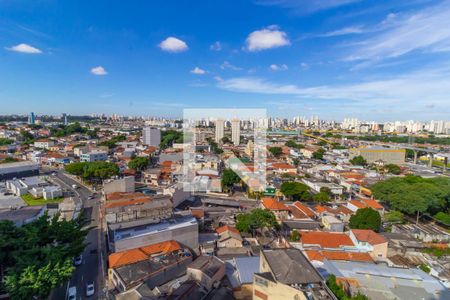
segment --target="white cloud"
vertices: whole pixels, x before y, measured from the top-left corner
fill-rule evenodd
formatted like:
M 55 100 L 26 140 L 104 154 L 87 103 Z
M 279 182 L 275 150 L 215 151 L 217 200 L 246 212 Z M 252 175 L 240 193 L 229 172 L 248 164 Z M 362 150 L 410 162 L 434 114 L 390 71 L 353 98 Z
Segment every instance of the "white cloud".
M 275 71 L 279 71 L 288 70 L 288 66 L 285 64 L 278 65 L 276 64 L 272 64 L 269 66 L 270 70 Z
M 303 62 L 300 64 L 300 66 L 302 70 L 305 70 L 309 69 L 309 65 L 307 63 Z
M 206 73 L 206 71 L 198 67 L 196 67 L 189 72 L 193 73 L 191 74 L 202 75 Z
M 450 2 L 444 2 L 443 4 L 421 10 L 412 14 L 404 15 L 388 15 L 387 19 L 380 24 L 382 27 L 387 21 L 390 27 L 378 34 L 360 42 L 358 49 L 345 59 L 348 60 L 380 60 L 388 58 L 395 58 L 414 51 L 440 51 L 450 49 Z
M 450 66 L 446 66 L 438 69 L 423 69 L 410 73 L 391 78 L 375 80 L 365 81 L 359 83 L 339 85 L 324 85 L 308 87 L 302 87 L 290 84 L 277 84 L 260 78 L 248 77 L 242 77 L 227 79 L 217 83 L 218 88 L 226 90 L 238 92 L 281 95 L 292 95 L 301 98 L 315 100 L 323 99 L 334 100 L 354 101 L 370 105 L 394 105 L 399 109 L 406 107 L 424 107 L 432 102 L 434 104 L 439 104 L 441 108 L 446 107 L 450 111 L 448 104 L 450 92 Z
M 220 67 L 222 70 L 229 69 L 236 71 L 242 70 L 242 68 L 240 67 L 238 67 L 232 64 L 227 61 L 224 61 L 220 66 Z
M 269 26 L 269 27 L 259 30 L 250 33 L 246 40 L 246 50 L 253 52 L 258 51 L 290 45 L 290 42 L 285 32 L 279 30 L 277 26 Z
M 303 14 L 312 13 L 323 10 L 331 9 L 361 1 L 359 0 L 304 0 L 306 1 L 298 0 L 257 0 L 256 3 L 261 5 L 274 6 L 278 6 L 294 10 L 296 13 Z
M 100 76 L 105 75 L 109 74 L 108 73 L 102 66 L 96 66 L 98 67 L 93 67 L 90 71 L 92 74 Z
M 224 81 L 222 77 L 218 76 L 215 76 L 214 79 L 219 82 L 220 82 Z
M 39 49 L 24 43 L 22 43 L 8 48 L 6 48 L 7 50 L 21 53 L 32 54 L 39 54 L 43 52 Z
M 187 44 L 183 41 L 177 38 L 173 37 L 169 37 L 164 40 L 158 45 L 163 51 L 170 52 L 174 53 L 181 52 L 188 50 L 188 48 Z
M 362 26 L 349 26 L 351 27 L 347 27 L 333 31 L 331 31 L 321 35 L 319 36 L 326 37 L 342 36 L 344 35 L 357 34 L 364 33 L 365 31 Z
M 220 51 L 222 50 L 222 46 L 220 42 L 218 41 L 217 41 L 211 45 L 210 46 L 210 50 L 216 51 Z

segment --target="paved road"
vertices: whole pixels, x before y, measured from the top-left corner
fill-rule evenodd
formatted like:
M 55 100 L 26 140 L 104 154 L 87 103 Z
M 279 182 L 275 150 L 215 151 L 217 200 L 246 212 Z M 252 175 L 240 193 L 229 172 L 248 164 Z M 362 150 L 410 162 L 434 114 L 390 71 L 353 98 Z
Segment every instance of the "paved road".
M 53 300 L 60 300 L 67 299 L 67 291 L 69 287 L 75 286 L 77 289 L 77 299 L 87 299 L 86 294 L 86 284 L 90 282 L 94 282 L 95 290 L 95 294 L 88 299 L 96 299 L 102 298 L 103 294 L 104 280 L 105 277 L 103 265 L 103 256 L 101 250 L 101 223 L 99 217 L 99 196 L 93 199 L 87 199 L 92 195 L 91 191 L 71 178 L 65 175 L 63 171 L 57 170 L 56 176 L 52 176 L 55 181 L 62 186 L 63 189 L 68 190 L 75 194 L 74 198 L 76 203 L 81 203 L 84 208 L 84 213 L 91 222 L 90 226 L 94 227 L 89 233 L 86 238 L 88 245 L 82 255 L 83 259 L 82 265 L 77 267 L 70 281 L 63 286 L 54 290 L 50 298 Z M 71 187 L 74 183 L 80 188 L 74 189 Z

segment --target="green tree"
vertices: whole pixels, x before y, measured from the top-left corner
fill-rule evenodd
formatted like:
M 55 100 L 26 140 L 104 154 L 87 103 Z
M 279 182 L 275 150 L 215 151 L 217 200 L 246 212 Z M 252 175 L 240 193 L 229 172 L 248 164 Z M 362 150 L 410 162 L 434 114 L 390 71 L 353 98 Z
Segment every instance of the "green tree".
M 12 139 L 4 138 L 0 138 L 0 146 L 3 146 L 12 144 L 14 141 Z
M 145 157 L 135 157 L 129 161 L 128 166 L 129 168 L 137 171 L 141 171 L 145 169 L 149 164 L 149 159 Z
M 300 240 L 300 233 L 296 230 L 295 229 L 291 232 L 290 237 L 290 241 L 291 241 L 295 242 Z
M 226 188 L 224 189 L 228 189 L 231 187 L 235 184 L 240 182 L 241 180 L 239 176 L 231 169 L 225 169 L 223 172 L 221 180 L 222 187 Z
M 350 158 L 350 163 L 353 165 L 361 166 L 365 166 L 367 165 L 367 161 L 360 155 L 358 156 L 356 156 L 351 159 Z
M 404 177 L 398 177 L 390 178 L 384 181 L 378 182 L 370 187 L 375 197 L 388 204 L 393 209 L 409 214 L 415 214 L 418 216 L 422 213 L 427 212 L 431 214 L 441 211 L 448 210 L 450 201 L 450 178 L 443 177 L 425 178 L 409 175 Z
M 388 171 L 387 172 L 395 175 L 399 175 L 401 173 L 401 169 L 398 165 L 392 164 L 388 164 L 384 166 L 386 167 L 384 168 Z
M 229 137 L 225 136 L 224 136 L 221 141 L 222 141 L 223 144 L 228 144 L 232 143 L 232 142 Z
M 313 200 L 320 203 L 326 203 L 330 201 L 331 200 L 329 194 L 325 192 L 319 192 L 313 196 Z
M 270 149 L 269 147 L 269 152 L 275 157 L 280 157 L 283 152 L 281 147 L 271 147 Z
M 352 229 L 371 229 L 377 232 L 380 230 L 381 224 L 381 216 L 377 211 L 367 207 L 367 208 L 358 209 L 356 213 L 351 216 L 349 222 L 349 227 Z
M 336 276 L 332 274 L 331 274 L 326 278 L 326 283 L 327 285 L 336 297 L 337 299 L 342 300 L 371 300 L 366 296 L 358 292 L 355 296 L 351 297 L 347 296 L 342 286 L 338 284 L 336 280 Z
M 69 173 L 81 177 L 81 178 L 90 182 L 107 179 L 119 174 L 119 168 L 114 163 L 108 162 L 76 162 L 65 166 L 65 170 Z
M 433 217 L 438 220 L 444 224 L 449 225 L 450 227 L 450 214 L 443 212 L 439 212 Z
M 392 223 L 401 223 L 404 221 L 404 217 L 402 212 L 393 210 L 392 211 L 385 213 L 383 217 L 384 219 L 384 221 Z
M 317 151 L 313 152 L 312 157 L 315 159 L 321 159 L 319 160 L 323 159 L 324 153 L 325 155 L 326 150 L 322 148 L 318 149 Z
M 304 184 L 299 182 L 290 181 L 288 182 L 283 182 L 280 189 L 284 196 L 288 197 L 289 199 L 298 200 L 308 200 L 312 197 L 309 191 L 309 187 Z
M 51 218 L 46 214 L 36 220 L 20 227 L 15 227 L 11 221 L 0 221 L 0 270 L 4 275 L 4 287 L 13 300 L 38 299 L 46 299 L 52 289 L 67 281 L 71 276 L 74 268 L 72 262 L 73 258 L 83 252 L 86 246 L 85 237 L 91 228 L 87 226 L 89 222 L 82 213 L 78 218 L 71 220 L 60 219 L 59 213 Z
M 250 212 L 237 215 L 236 220 L 236 227 L 239 231 L 244 232 L 252 232 L 252 230 L 261 229 L 267 228 L 268 229 L 278 228 L 278 224 L 275 216 L 271 211 L 259 208 L 255 208 Z

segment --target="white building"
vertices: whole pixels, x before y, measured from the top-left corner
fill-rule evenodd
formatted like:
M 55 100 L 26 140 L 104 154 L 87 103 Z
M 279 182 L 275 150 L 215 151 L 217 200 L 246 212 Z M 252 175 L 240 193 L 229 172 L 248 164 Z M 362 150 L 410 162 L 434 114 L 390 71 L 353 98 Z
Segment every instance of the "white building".
M 98 150 L 93 150 L 87 153 L 84 153 L 80 155 L 80 161 L 86 162 L 105 161 L 108 159 L 108 154 L 106 151 Z
M 159 146 L 161 142 L 161 134 L 160 129 L 156 128 L 148 127 L 144 127 L 142 136 L 143 138 L 143 143 L 146 145 L 150 146 L 159 147 Z
M 40 140 L 36 140 L 34 143 L 34 147 L 37 148 L 44 149 L 48 149 L 53 146 L 54 146 L 54 141 L 47 139 L 42 139 Z
M 215 125 L 215 141 L 219 144 L 224 136 L 224 121 L 219 119 L 220 120 L 216 120 Z
M 232 141 L 235 146 L 236 144 L 236 146 L 240 144 L 240 120 L 238 119 L 234 119 L 231 121 L 232 137 Z

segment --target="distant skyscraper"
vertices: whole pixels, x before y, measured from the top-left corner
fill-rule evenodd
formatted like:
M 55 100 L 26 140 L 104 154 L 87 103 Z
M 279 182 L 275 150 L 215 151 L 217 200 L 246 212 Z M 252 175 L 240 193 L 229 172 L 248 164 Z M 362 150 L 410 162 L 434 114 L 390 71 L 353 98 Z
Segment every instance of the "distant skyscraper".
M 238 119 L 233 119 L 231 122 L 232 137 L 232 141 L 236 146 L 240 144 L 240 120 Z
M 34 112 L 31 112 L 28 119 L 28 123 L 31 125 L 34 125 L 35 123 L 35 116 Z
M 161 142 L 161 136 L 160 129 L 156 128 L 148 127 L 144 127 L 142 137 L 143 135 L 143 143 L 146 145 L 157 147 L 159 147 L 159 146 Z
M 215 121 L 215 141 L 219 144 L 224 136 L 224 121 L 219 119 Z
M 64 113 L 62 115 L 62 120 L 64 125 L 67 126 L 68 124 L 67 115 L 68 114 Z

